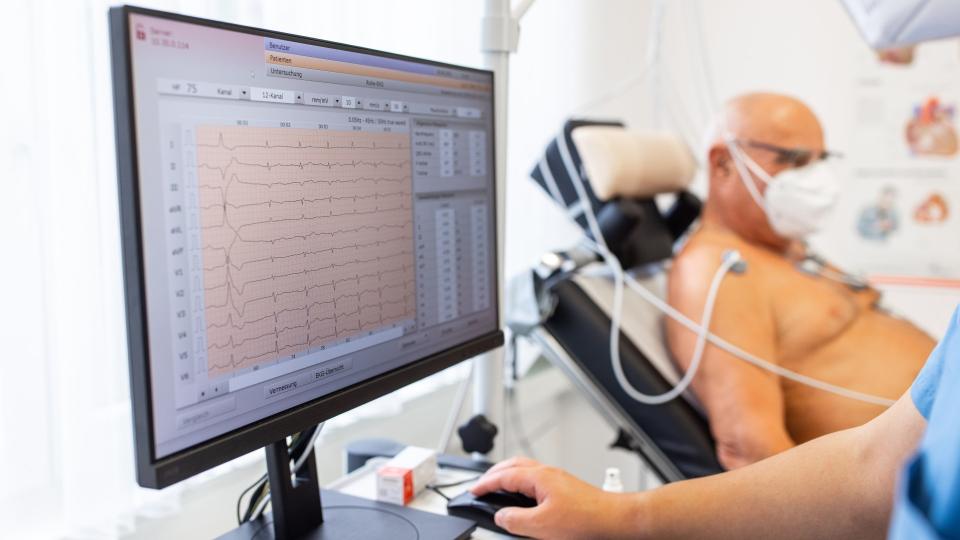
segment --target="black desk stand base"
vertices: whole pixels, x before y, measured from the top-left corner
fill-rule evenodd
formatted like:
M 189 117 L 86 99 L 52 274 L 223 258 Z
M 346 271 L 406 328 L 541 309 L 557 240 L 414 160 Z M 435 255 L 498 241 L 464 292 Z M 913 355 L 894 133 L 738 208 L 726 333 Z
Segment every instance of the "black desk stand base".
M 222 536 L 221 540 L 289 540 L 298 539 L 327 540 L 420 539 L 429 538 L 458 540 L 469 538 L 476 526 L 474 522 L 450 516 L 435 514 L 320 489 L 313 450 L 298 473 L 295 486 L 291 476 L 290 461 L 286 443 L 282 441 L 274 443 L 266 448 L 268 476 L 270 487 L 272 513 L 265 515 L 254 521 L 246 523 Z

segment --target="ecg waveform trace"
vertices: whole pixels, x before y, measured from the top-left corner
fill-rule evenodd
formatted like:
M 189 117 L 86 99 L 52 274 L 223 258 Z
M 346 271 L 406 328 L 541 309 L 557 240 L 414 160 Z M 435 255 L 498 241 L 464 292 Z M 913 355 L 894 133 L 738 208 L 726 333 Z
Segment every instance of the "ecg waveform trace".
M 202 125 L 196 127 L 196 162 L 201 236 L 208 375 L 212 378 L 323 347 L 328 344 L 389 327 L 415 318 L 412 188 L 409 134 L 401 133 L 344 132 L 286 128 Z

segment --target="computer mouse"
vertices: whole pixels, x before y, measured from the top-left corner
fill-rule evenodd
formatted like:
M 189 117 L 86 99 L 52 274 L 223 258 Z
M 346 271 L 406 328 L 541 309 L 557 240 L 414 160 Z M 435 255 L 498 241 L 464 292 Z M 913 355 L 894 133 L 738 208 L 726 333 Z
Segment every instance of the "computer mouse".
M 486 494 L 478 497 L 467 491 L 449 500 L 447 507 L 448 515 L 459 517 L 475 521 L 477 525 L 486 529 L 505 534 L 512 534 L 496 525 L 494 518 L 494 514 L 503 507 L 520 507 L 529 508 L 538 505 L 536 500 L 519 493 L 515 493 L 499 491 Z

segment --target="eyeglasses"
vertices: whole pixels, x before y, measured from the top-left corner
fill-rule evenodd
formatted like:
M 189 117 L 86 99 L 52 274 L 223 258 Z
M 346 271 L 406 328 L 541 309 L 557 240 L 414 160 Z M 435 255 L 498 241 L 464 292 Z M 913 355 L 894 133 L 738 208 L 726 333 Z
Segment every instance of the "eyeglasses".
M 748 139 L 744 140 L 739 140 L 735 141 L 739 144 L 775 153 L 776 155 L 776 163 L 783 165 L 788 165 L 794 167 L 803 167 L 807 165 L 812 161 L 820 161 L 842 157 L 842 154 L 838 152 L 822 150 L 815 150 L 803 148 L 789 148 L 763 142 Z

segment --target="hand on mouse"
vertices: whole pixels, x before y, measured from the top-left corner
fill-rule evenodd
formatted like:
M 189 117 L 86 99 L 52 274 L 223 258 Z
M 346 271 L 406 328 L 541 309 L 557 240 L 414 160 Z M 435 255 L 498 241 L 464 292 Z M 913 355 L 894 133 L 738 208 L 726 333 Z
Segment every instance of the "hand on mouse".
M 539 504 L 532 508 L 504 508 L 495 515 L 497 525 L 515 534 L 539 538 L 562 539 L 630 536 L 630 531 L 636 532 L 639 523 L 636 495 L 607 493 L 559 469 L 546 466 L 529 458 L 515 457 L 497 464 L 481 477 L 471 490 L 477 496 L 494 491 L 518 492 L 535 499 Z

